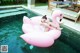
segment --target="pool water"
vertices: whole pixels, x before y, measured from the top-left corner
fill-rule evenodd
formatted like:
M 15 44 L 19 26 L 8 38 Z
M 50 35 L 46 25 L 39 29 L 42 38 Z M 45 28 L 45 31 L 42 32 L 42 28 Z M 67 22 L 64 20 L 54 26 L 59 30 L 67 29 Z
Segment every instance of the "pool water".
M 33 49 L 30 49 L 30 45 L 26 43 L 25 42 L 25 41 L 20 38 L 20 34 L 21 36 L 23 34 L 22 29 L 22 22 L 23 24 L 22 20 L 24 15 L 30 17 L 30 18 L 34 16 L 39 16 L 33 12 L 29 10 L 24 10 L 28 13 L 26 14 L 19 15 L 6 17 L 4 18 L 0 18 L 0 45 L 8 45 L 8 53 L 80 53 L 80 51 L 78 51 L 78 50 L 74 48 L 70 45 L 65 42 L 66 40 L 64 42 L 61 40 L 65 39 L 62 37 L 66 35 L 67 34 L 63 32 L 66 30 L 64 27 L 64 31 L 61 33 L 63 33 L 59 39 L 55 41 L 54 45 L 50 46 L 52 47 L 45 48 L 35 47 L 34 45 Z

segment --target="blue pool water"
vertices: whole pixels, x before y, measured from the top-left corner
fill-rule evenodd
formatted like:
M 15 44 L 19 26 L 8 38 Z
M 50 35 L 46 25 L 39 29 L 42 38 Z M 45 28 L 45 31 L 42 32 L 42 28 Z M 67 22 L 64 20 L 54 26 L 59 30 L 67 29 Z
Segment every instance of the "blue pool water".
M 25 12 L 28 12 L 26 14 L 22 14 L 13 16 L 3 17 L 5 18 L 0 18 L 0 45 L 8 45 L 8 53 L 80 53 L 79 48 L 80 50 L 80 48 L 76 47 L 73 47 L 76 45 L 72 46 L 70 45 L 71 43 L 70 40 L 70 39 L 68 39 L 66 35 L 67 35 L 70 33 L 65 31 L 69 31 L 72 32 L 71 35 L 71 37 L 73 33 L 73 37 L 74 36 L 73 32 L 65 28 L 64 29 L 62 32 L 62 33 L 61 37 L 57 40 L 55 41 L 54 45 L 50 46 L 52 47 L 45 48 L 35 47 L 34 45 L 33 49 L 30 49 L 30 45 L 26 43 L 25 42 L 25 41 L 20 38 L 20 34 L 21 36 L 23 34 L 22 29 L 22 25 L 23 21 L 22 23 L 23 16 L 27 16 L 31 18 L 31 17 L 35 16 L 39 16 L 33 12 L 29 10 L 25 10 Z M 69 42 L 70 42 L 70 44 L 68 44 Z M 75 41 L 72 39 L 71 40 Z M 78 39 L 74 39 L 76 40 Z M 78 42 L 77 44 L 79 44 Z

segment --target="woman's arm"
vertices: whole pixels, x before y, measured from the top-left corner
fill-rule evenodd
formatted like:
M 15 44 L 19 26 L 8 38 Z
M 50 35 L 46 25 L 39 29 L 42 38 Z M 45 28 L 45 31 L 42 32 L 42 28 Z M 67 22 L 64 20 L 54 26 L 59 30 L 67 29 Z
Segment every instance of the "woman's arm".
M 45 27 L 47 27 L 51 29 L 54 27 L 52 27 L 47 23 L 42 23 L 39 25 L 41 25 Z
M 57 28 L 58 27 L 51 22 L 47 23 L 53 27 L 53 28 Z
M 58 29 L 58 30 L 62 30 L 64 28 L 59 28 L 52 23 L 50 23 L 52 27 Z

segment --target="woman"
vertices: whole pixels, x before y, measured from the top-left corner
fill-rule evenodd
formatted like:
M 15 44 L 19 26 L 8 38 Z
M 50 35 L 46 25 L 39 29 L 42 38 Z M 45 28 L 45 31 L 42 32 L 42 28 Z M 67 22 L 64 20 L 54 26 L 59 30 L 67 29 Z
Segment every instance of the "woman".
M 61 30 L 63 28 L 57 28 L 51 21 L 51 20 L 46 17 L 46 15 L 42 17 L 40 25 L 44 26 L 45 29 L 43 30 L 46 32 L 50 30 L 55 28 L 56 29 Z

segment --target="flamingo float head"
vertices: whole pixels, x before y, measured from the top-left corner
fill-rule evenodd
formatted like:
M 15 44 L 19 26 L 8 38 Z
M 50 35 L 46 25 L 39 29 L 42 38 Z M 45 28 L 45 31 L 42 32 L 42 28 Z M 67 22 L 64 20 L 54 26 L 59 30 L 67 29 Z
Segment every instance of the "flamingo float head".
M 61 11 L 60 10 L 56 10 L 52 12 L 52 18 L 54 22 L 54 20 L 57 21 L 54 19 L 57 19 L 57 16 L 60 20 L 58 21 L 61 21 L 63 17 L 63 15 Z

